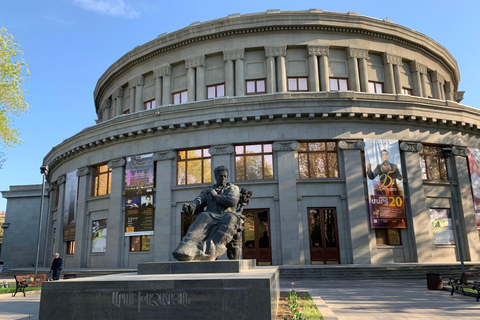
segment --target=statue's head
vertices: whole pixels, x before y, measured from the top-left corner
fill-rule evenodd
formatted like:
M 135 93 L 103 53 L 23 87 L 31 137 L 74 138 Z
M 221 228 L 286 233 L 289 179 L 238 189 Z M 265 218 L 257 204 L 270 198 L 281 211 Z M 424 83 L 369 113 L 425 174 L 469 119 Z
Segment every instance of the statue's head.
M 220 165 L 222 166 L 217 166 L 214 170 L 215 179 L 216 179 L 218 185 L 226 185 L 226 181 L 228 177 L 229 172 L 226 166 Z

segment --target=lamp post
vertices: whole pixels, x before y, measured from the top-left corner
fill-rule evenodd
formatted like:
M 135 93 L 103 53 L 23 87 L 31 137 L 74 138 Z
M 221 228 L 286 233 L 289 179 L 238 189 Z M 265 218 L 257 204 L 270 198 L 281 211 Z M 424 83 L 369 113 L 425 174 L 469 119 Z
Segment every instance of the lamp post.
M 37 275 L 38 262 L 40 247 L 41 227 L 42 222 L 43 208 L 44 200 L 45 188 L 45 184 L 46 176 L 48 173 L 48 166 L 40 166 L 40 171 L 43 176 L 42 182 L 42 186 L 41 201 L 39 219 L 38 229 L 37 246 L 36 254 L 35 267 L 34 274 Z
M 452 220 L 455 226 L 455 239 L 458 250 L 460 261 L 461 263 L 462 273 L 465 273 L 465 269 L 463 253 L 462 243 L 460 235 L 460 231 L 456 208 L 456 200 L 454 188 L 452 179 L 457 179 L 455 163 L 451 163 L 455 161 L 452 148 L 442 148 L 441 153 L 446 159 L 447 170 L 447 174 L 452 175 L 449 177 L 449 181 L 451 196 L 451 206 L 452 204 L 451 212 Z

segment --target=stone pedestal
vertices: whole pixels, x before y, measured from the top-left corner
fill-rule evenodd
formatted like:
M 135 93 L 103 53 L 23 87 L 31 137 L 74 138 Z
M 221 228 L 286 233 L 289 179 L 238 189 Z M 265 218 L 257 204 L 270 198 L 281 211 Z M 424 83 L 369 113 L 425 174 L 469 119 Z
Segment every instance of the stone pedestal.
M 229 261 L 181 262 L 149 263 L 139 264 L 138 274 L 122 274 L 48 282 L 42 285 L 39 319 L 177 319 L 276 319 L 279 294 L 279 274 L 278 267 L 255 267 L 254 260 Z

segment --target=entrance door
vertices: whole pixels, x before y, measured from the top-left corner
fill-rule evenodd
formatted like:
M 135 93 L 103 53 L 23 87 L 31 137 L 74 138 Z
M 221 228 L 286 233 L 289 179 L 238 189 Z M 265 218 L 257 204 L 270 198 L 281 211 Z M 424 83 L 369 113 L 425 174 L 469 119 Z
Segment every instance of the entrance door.
M 244 210 L 245 219 L 243 235 L 243 259 L 256 259 L 257 265 L 271 265 L 271 251 L 270 234 L 269 213 L 269 209 L 251 209 L 247 210 Z
M 310 250 L 311 264 L 340 264 L 340 257 L 338 243 L 338 236 L 336 216 L 336 212 L 335 208 L 308 208 L 309 233 L 310 237 Z

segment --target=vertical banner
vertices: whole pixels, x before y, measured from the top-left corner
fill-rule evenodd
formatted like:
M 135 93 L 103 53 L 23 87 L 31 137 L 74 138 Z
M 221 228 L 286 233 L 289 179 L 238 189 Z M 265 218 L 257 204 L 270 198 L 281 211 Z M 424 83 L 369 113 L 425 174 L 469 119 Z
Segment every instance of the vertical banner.
M 371 228 L 406 228 L 406 218 L 404 200 L 404 195 L 402 181 L 403 178 L 402 173 L 398 140 L 387 140 L 365 139 L 365 158 L 369 204 Z
M 77 170 L 66 174 L 65 191 L 65 195 L 63 211 L 64 215 L 63 224 L 63 235 L 64 241 L 71 241 L 75 240 L 76 214 L 77 209 L 78 181 Z
M 451 245 L 455 244 L 454 237 L 453 228 L 450 209 L 436 209 L 430 208 L 430 213 L 431 217 L 434 240 L 434 244 L 451 244 Z
M 142 155 L 132 156 L 126 158 L 125 191 L 125 236 L 149 235 L 153 235 L 154 231 L 154 207 L 153 203 L 154 171 L 153 154 L 146 154 Z
M 91 252 L 94 253 L 102 253 L 106 252 L 106 247 L 107 225 L 107 220 L 105 219 L 103 220 L 97 220 L 92 222 L 92 247 Z
M 479 230 L 480 235 L 480 149 L 468 148 L 470 152 L 468 159 L 469 168 L 472 190 L 473 203 L 475 214 L 477 230 Z

